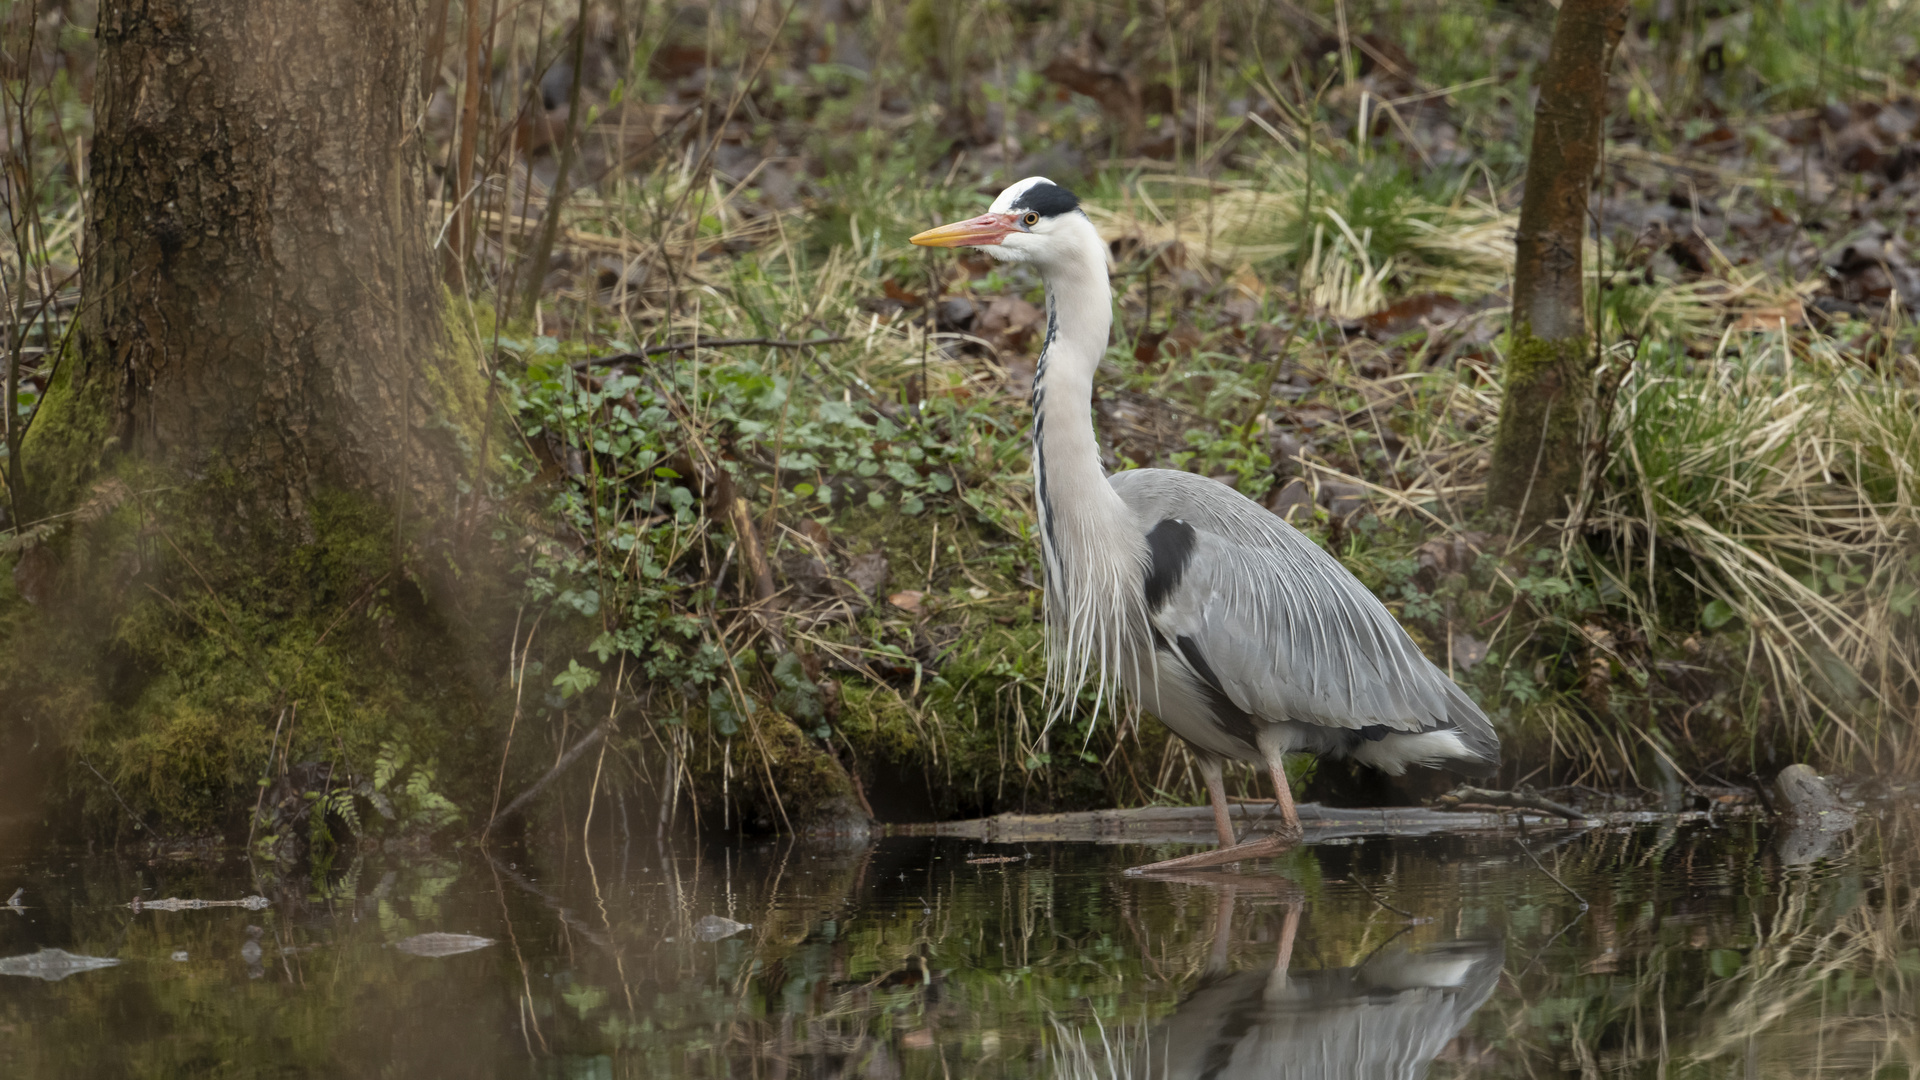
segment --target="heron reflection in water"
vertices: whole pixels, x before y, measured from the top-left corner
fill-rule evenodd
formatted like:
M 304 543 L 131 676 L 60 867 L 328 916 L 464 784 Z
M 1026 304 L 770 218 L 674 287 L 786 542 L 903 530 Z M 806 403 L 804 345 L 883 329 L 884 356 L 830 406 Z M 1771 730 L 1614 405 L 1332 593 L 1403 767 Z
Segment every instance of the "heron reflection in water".
M 1128 1075 L 1145 1080 L 1272 1080 L 1358 1077 L 1397 1080 L 1424 1077 L 1430 1066 L 1490 996 L 1503 969 L 1503 944 L 1494 938 L 1391 942 L 1352 967 L 1297 971 L 1293 962 L 1303 907 L 1297 889 L 1282 880 L 1241 878 L 1223 885 L 1224 876 L 1178 878 L 1220 889 L 1214 945 L 1198 985 L 1168 1018 L 1148 1030 L 1142 1044 L 1131 1048 Z M 1282 919 L 1272 966 L 1228 972 L 1235 893 L 1252 889 L 1280 898 Z

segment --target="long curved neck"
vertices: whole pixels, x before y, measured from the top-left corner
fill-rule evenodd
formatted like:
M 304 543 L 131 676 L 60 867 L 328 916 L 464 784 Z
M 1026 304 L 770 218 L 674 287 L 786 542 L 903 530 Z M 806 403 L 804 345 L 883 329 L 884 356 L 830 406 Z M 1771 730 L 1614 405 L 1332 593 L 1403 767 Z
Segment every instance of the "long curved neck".
M 1068 550 L 1075 556 L 1098 544 L 1102 536 L 1082 530 L 1112 525 L 1125 508 L 1106 479 L 1091 415 L 1093 379 L 1106 347 L 1111 324 L 1111 296 L 1102 252 L 1100 262 L 1084 258 L 1046 268 L 1047 337 L 1036 368 L 1032 394 L 1034 463 L 1038 509 L 1050 543 L 1081 541 Z
M 1145 546 L 1143 534 L 1106 478 L 1091 417 L 1093 378 L 1106 347 L 1111 321 L 1111 292 L 1107 281 L 1104 248 L 1088 222 L 1084 257 L 1042 268 L 1047 286 L 1047 340 L 1036 368 L 1032 397 L 1035 494 L 1045 571 L 1049 651 L 1048 680 L 1056 708 L 1067 704 L 1080 685 L 1093 678 L 1105 689 L 1116 689 L 1130 664 L 1140 617 L 1130 600 L 1138 591 Z

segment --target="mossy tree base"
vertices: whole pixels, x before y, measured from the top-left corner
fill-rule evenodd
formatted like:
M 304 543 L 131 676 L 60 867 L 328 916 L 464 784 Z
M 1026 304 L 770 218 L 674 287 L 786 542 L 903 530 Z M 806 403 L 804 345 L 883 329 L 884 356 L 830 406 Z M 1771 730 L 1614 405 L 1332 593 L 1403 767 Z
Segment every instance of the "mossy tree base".
M 36 604 L 14 587 L 0 590 L 0 734 L 12 765 L 56 782 L 48 802 L 75 795 L 97 824 L 170 833 L 247 833 L 246 813 L 259 801 L 261 784 L 291 777 L 299 790 L 322 792 L 372 781 L 382 762 L 435 772 L 435 784 L 461 786 L 459 777 L 483 775 L 497 751 L 479 658 L 494 627 L 473 614 L 487 608 L 456 592 L 452 576 L 420 574 L 394 552 L 394 519 L 374 502 L 350 494 L 322 492 L 314 499 L 300 536 L 245 531 L 238 546 L 209 523 L 225 492 L 218 484 L 139 495 L 133 482 L 113 481 L 125 497 L 108 511 L 35 549 Z
M 809 737 L 789 718 L 763 708 L 749 722 L 748 728 L 726 738 L 712 738 L 712 731 L 702 733 L 703 750 L 688 761 L 695 791 L 702 798 L 703 825 L 755 832 L 780 832 L 807 835 L 864 835 L 877 824 L 868 813 L 846 768 L 818 741 Z
M 1594 395 L 1591 340 L 1583 338 L 1543 339 L 1534 335 L 1530 325 L 1520 321 L 1511 332 L 1506 360 L 1506 381 L 1488 480 L 1489 503 L 1512 511 L 1522 528 L 1532 528 L 1565 514 L 1579 490 L 1586 465 L 1585 449 L 1593 427 Z

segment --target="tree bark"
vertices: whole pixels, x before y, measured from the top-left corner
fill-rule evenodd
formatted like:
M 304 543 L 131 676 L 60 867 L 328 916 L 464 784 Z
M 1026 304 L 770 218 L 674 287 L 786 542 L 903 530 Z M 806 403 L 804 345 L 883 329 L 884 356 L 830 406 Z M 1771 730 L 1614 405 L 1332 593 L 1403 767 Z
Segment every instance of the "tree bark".
M 220 471 L 235 479 L 248 511 L 298 523 L 314 493 L 329 487 L 370 494 L 402 512 L 417 499 L 436 505 L 451 488 L 459 461 L 443 423 L 441 291 L 429 261 L 417 120 L 421 0 L 248 0 L 125 0 L 101 5 L 100 55 L 81 333 L 73 386 L 105 407 L 103 446 L 201 478 Z
M 43 539 L 19 564 L 34 567 L 39 623 L 0 607 L 0 740 L 81 747 L 106 769 L 102 780 L 170 824 L 200 830 L 253 803 L 262 762 L 321 761 L 318 784 L 341 783 L 352 760 L 367 768 L 388 739 L 437 753 L 478 711 L 461 659 L 466 616 L 447 605 L 454 494 L 480 479 L 473 453 L 485 432 L 486 382 L 474 359 L 450 347 L 446 296 L 430 256 L 419 121 L 425 0 L 110 0 L 99 6 L 99 58 L 79 332 L 20 455 Z M 291 733 L 276 752 L 266 734 L 289 716 Z
M 1505 391 L 1489 476 L 1489 504 L 1511 511 L 1524 529 L 1564 514 L 1580 483 L 1586 442 L 1594 426 L 1593 366 L 1595 361 L 1584 305 L 1583 242 L 1587 227 L 1588 194 L 1598 161 L 1606 106 L 1607 70 L 1613 49 L 1624 31 L 1627 6 L 1624 0 L 1562 0 L 1542 75 L 1517 234 L 1512 326 Z

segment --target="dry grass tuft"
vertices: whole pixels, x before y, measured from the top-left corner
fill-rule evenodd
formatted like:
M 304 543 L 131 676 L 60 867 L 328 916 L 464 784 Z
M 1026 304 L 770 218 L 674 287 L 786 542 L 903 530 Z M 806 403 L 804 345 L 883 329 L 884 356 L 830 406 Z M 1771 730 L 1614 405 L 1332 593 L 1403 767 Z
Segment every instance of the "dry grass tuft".
M 1916 763 L 1910 711 L 1920 689 L 1920 640 L 1914 620 L 1920 600 L 1920 505 L 1914 475 L 1920 459 L 1920 370 L 1871 369 L 1842 354 L 1834 340 L 1817 335 L 1801 341 L 1763 333 L 1692 371 L 1685 359 L 1656 351 L 1625 377 L 1616 409 L 1612 463 L 1588 521 L 1609 539 L 1612 566 L 1631 610 L 1648 630 L 1698 621 L 1711 630 L 1738 620 L 1745 625 L 1749 664 L 1794 726 L 1795 741 L 1823 751 L 1839 765 L 1909 767 Z M 1669 573 L 1697 589 L 1697 600 L 1660 588 Z
M 1341 165 L 1312 167 L 1301 154 L 1287 151 L 1263 157 L 1249 179 L 1229 182 L 1165 176 L 1140 178 L 1120 205 L 1087 208 L 1108 239 L 1131 235 L 1151 245 L 1179 242 L 1204 261 L 1225 265 L 1252 263 L 1271 272 L 1291 271 L 1314 310 L 1342 320 L 1354 320 L 1382 309 L 1396 292 L 1427 291 L 1476 298 L 1500 290 L 1512 272 L 1514 216 L 1462 190 L 1451 200 L 1439 201 L 1401 174 Z

